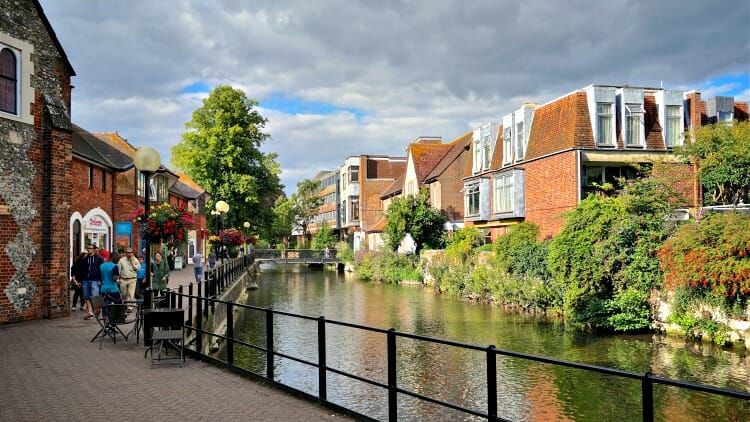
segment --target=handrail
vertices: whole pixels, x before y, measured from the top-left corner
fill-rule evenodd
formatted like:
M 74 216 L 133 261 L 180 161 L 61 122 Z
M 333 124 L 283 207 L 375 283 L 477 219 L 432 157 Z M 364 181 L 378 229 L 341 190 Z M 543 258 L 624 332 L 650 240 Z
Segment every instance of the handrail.
M 485 352 L 487 361 L 487 398 L 497 397 L 496 359 L 498 355 L 589 371 L 617 377 L 641 381 L 642 413 L 644 421 L 652 421 L 654 417 L 653 385 L 657 384 L 750 401 L 750 393 L 655 376 L 649 372 L 639 373 L 506 350 L 497 349 L 492 345 L 486 347 L 444 339 L 430 337 L 388 329 L 384 329 L 288 312 L 262 307 L 225 301 L 212 297 L 186 294 L 181 292 L 171 292 L 199 303 L 205 301 L 215 307 L 217 303 L 227 306 L 227 327 L 234 326 L 234 313 L 230 310 L 237 308 L 262 312 L 265 318 L 266 332 L 265 347 L 253 345 L 234 338 L 233 331 L 227 330 L 226 336 L 204 331 L 200 325 L 187 327 L 198 332 L 197 340 L 192 349 L 188 348 L 189 353 L 237 372 L 259 377 L 274 384 L 323 403 L 331 408 L 344 410 L 364 418 L 371 418 L 328 401 L 325 383 L 328 372 L 388 390 L 388 417 L 392 422 L 398 419 L 398 392 L 418 399 L 492 421 L 506 420 L 498 417 L 497 400 L 487 399 L 487 412 L 481 412 L 402 388 L 397 384 L 397 339 L 403 338 Z M 353 374 L 327 365 L 325 343 L 326 327 L 330 324 L 387 334 L 387 383 Z M 274 350 L 273 320 L 275 315 L 297 318 L 302 320 L 317 321 L 318 363 Z M 276 381 L 273 371 L 276 357 L 289 359 L 317 369 L 319 380 L 317 397 L 298 389 L 294 386 Z M 260 374 L 235 366 L 233 349 L 238 345 L 266 353 L 266 374 Z M 227 360 L 223 361 L 202 352 L 202 339 L 204 335 L 224 339 L 227 349 Z

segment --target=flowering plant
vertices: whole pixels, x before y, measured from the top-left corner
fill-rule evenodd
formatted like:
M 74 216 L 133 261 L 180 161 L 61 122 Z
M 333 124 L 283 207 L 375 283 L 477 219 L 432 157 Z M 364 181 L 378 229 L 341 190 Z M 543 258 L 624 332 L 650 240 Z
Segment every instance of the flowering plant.
M 141 235 L 146 241 L 162 243 L 171 242 L 181 243 L 187 239 L 187 231 L 194 227 L 194 219 L 192 213 L 180 208 L 176 208 L 166 203 L 164 203 L 150 209 L 150 213 L 147 217 L 143 208 L 135 210 L 132 216 L 133 223 L 138 224 Z
M 244 243 L 244 238 L 241 231 L 237 229 L 233 228 L 228 228 L 221 231 L 221 237 L 224 243 L 228 245 L 240 245 Z

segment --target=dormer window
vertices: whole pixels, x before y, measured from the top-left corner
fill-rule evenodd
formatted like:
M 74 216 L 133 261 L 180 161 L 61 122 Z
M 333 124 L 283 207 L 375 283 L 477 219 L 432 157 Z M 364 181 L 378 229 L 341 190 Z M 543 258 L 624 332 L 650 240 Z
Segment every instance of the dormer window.
M 645 111 L 642 104 L 625 103 L 625 115 L 624 134 L 626 146 L 643 146 L 645 139 L 643 128 L 644 122 L 644 115 Z
M 473 135 L 473 166 L 472 164 L 473 173 L 476 174 L 480 172 L 489 170 L 495 145 L 498 128 L 498 123 L 491 123 L 474 130 Z
M 512 147 L 511 128 L 507 126 L 503 131 L 503 164 L 507 164 L 511 163 L 512 159 Z
M 597 103 L 596 107 L 597 111 L 597 143 L 601 146 L 614 146 L 613 137 L 613 103 Z
M 682 144 L 682 132 L 681 128 L 682 124 L 682 116 L 680 106 L 670 105 L 665 107 L 665 117 L 666 121 L 665 128 L 665 139 L 667 147 L 674 147 Z
M 516 131 L 515 135 L 516 143 L 516 160 L 522 160 L 524 156 L 524 123 L 525 122 L 521 121 L 516 123 L 515 127 Z

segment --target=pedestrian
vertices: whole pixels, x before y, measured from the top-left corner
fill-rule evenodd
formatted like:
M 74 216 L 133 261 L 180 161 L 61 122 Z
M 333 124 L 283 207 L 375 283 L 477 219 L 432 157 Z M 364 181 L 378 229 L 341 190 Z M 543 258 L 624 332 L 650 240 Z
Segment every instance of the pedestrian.
M 172 245 L 168 248 L 167 255 L 167 260 L 169 271 L 174 271 L 175 267 L 175 263 L 176 253 L 175 249 Z
M 131 301 L 135 299 L 135 293 L 138 273 L 141 267 L 141 263 L 134 255 L 132 248 L 127 248 L 124 252 L 124 256 L 117 261 L 117 265 L 119 274 L 119 282 L 121 295 L 124 301 Z
M 144 256 L 138 256 L 137 258 L 140 264 L 140 268 L 137 273 L 136 288 L 134 294 L 136 300 L 140 299 L 141 301 L 144 297 L 144 293 L 147 287 L 146 271 L 147 269 L 144 260 Z
M 217 256 L 213 249 L 209 254 L 208 257 L 208 263 L 209 269 L 213 269 L 215 267 L 216 263 Z
M 195 255 L 194 253 L 193 259 L 195 279 L 196 283 L 200 283 L 203 273 L 204 258 L 200 251 L 196 249 Z
M 330 257 L 330 250 L 327 244 L 324 249 L 324 259 L 329 259 Z
M 114 263 L 111 259 L 108 259 L 100 265 L 101 281 L 100 294 L 104 295 L 105 304 L 116 303 L 122 303 L 122 297 L 120 293 L 120 286 L 118 285 L 119 273 L 118 265 Z M 116 259 L 116 255 L 111 257 Z
M 86 275 L 85 258 L 87 256 L 87 252 L 82 252 L 74 261 L 71 270 L 71 284 L 74 294 L 73 293 L 71 311 L 75 311 L 80 298 L 80 310 L 84 310 L 84 302 L 82 288 L 82 282 Z
M 152 285 L 151 287 L 155 295 L 167 289 L 169 278 L 169 268 L 167 263 L 160 252 L 156 252 L 154 255 L 154 259 L 151 263 L 151 273 Z
M 84 259 L 84 270 L 85 274 L 82 284 L 83 299 L 86 303 L 88 312 L 84 319 L 87 320 L 94 318 L 94 313 L 99 311 L 92 308 L 89 298 L 99 295 L 99 286 L 101 282 L 101 272 L 100 267 L 104 262 L 103 258 L 98 254 L 96 245 L 91 244 L 87 246 L 87 255 Z

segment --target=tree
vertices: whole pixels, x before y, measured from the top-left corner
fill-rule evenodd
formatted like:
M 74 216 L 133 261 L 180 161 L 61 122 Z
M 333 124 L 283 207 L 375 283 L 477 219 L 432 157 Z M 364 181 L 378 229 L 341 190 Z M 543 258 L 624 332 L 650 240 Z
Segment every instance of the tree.
M 230 204 L 230 209 L 225 218 L 224 227 L 238 226 L 245 221 L 251 222 L 251 231 L 262 233 L 270 226 L 273 220 L 272 206 L 282 191 L 279 175 L 281 171 L 275 153 L 263 153 L 258 148 L 271 137 L 262 131 L 267 121 L 254 107 L 258 104 L 256 100 L 247 98 L 243 91 L 221 84 L 215 88 L 199 108 L 194 111 L 180 142 L 172 148 L 172 162 L 209 193 L 214 201 L 223 200 Z
M 311 244 L 311 249 L 321 250 L 328 246 L 334 245 L 338 240 L 335 233 L 333 229 L 329 227 L 326 223 L 323 223 L 319 230 L 313 236 Z
M 442 248 L 445 242 L 444 227 L 446 219 L 437 209 L 431 207 L 426 189 L 422 189 L 418 196 L 410 195 L 394 199 L 385 214 L 386 224 L 383 232 L 386 244 L 391 250 L 397 250 L 401 242 L 407 233 L 411 234 L 417 245 L 417 252 L 424 248 Z
M 318 212 L 318 209 L 321 205 L 323 199 L 319 196 L 320 186 L 319 181 L 306 179 L 297 183 L 297 191 L 292 196 L 293 212 L 296 218 L 296 222 L 302 229 L 304 239 L 307 239 L 308 227 Z
M 704 201 L 707 204 L 737 205 L 740 201 L 748 202 L 748 193 L 750 189 L 750 121 L 735 121 L 730 125 L 721 123 L 699 127 L 695 132 L 692 140 L 688 138 L 684 147 L 677 152 L 697 163 L 701 183 L 705 188 Z
M 275 242 L 284 241 L 288 238 L 296 227 L 294 210 L 293 209 L 293 203 L 291 199 L 284 196 L 279 196 L 277 199 L 273 208 L 274 219 L 267 234 L 267 238 L 271 241 Z

